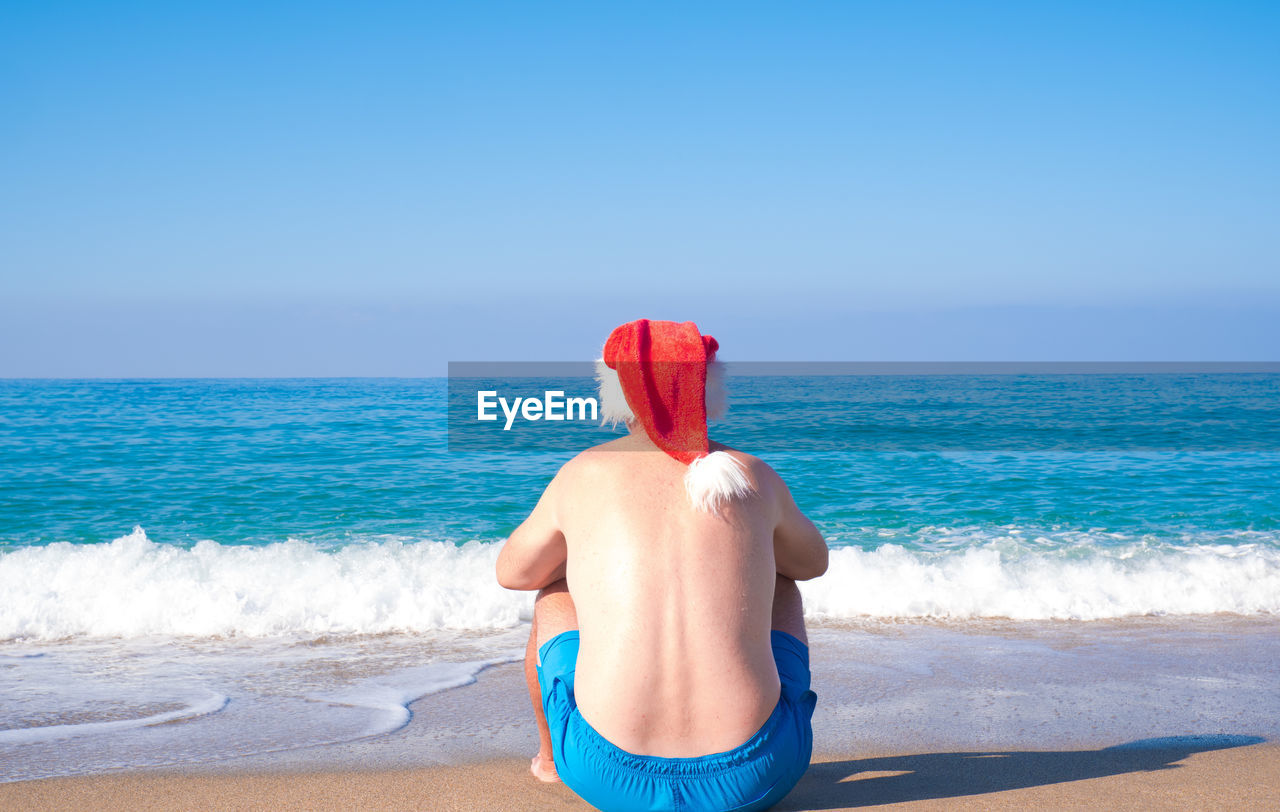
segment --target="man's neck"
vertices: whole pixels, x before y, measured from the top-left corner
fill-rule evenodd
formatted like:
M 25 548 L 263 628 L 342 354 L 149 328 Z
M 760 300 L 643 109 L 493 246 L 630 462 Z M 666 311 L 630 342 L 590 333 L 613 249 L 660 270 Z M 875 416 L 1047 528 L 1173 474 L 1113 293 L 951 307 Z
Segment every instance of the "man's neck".
M 628 423 L 629 435 L 629 445 L 637 450 L 651 450 L 656 451 L 660 450 L 659 448 L 646 433 L 641 425 L 637 423 Z

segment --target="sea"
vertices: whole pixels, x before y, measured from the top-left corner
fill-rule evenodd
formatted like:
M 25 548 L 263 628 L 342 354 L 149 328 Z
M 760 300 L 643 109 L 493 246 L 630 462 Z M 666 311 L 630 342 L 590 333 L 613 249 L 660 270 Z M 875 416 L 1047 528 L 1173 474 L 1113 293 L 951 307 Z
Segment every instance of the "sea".
M 532 608 L 532 596 L 499 588 L 492 571 L 502 541 L 530 511 L 549 479 L 575 451 L 626 430 L 589 421 L 514 426 L 474 421 L 474 385 L 450 379 L 310 379 L 0 380 L 0 781 L 218 762 L 384 739 L 403 733 L 432 697 L 448 697 L 496 669 L 517 674 Z M 1280 735 L 1280 369 L 1201 367 L 831 370 L 729 370 L 729 415 L 712 426 L 712 438 L 760 456 L 778 471 L 832 548 L 829 573 L 801 587 L 814 638 L 815 676 L 846 700 L 822 724 L 877 726 L 857 686 L 918 686 L 894 717 L 929 725 L 931 703 L 948 704 L 930 673 L 972 692 L 976 683 L 1044 686 L 1037 672 L 1074 673 L 1096 688 L 1088 697 L 1054 689 L 1055 702 L 1122 708 L 1142 689 L 1148 714 L 1114 722 L 1116 739 L 1158 734 Z M 946 735 L 960 743 L 977 728 L 1002 743 L 1046 702 L 1016 705 L 1013 688 L 995 705 L 972 704 Z M 524 380 L 522 390 L 595 394 L 590 377 Z M 1037 734 L 1060 744 L 1080 737 L 1046 716 Z

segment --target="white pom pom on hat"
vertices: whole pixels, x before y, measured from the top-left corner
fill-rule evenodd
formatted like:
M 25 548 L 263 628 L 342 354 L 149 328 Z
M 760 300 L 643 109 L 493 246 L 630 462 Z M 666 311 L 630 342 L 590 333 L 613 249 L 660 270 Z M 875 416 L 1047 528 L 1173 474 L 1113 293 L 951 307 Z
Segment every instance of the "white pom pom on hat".
M 705 456 L 695 459 L 689 466 L 684 478 L 686 491 L 695 509 L 716 514 L 730 501 L 748 496 L 754 490 L 740 461 L 727 452 L 714 450 Z

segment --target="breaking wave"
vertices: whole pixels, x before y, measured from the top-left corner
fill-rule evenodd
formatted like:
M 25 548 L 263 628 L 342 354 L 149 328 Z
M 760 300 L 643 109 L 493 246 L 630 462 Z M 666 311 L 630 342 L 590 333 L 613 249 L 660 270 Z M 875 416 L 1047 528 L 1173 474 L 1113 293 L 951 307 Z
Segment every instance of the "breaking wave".
M 84 637 L 217 636 L 270 637 L 509 628 L 530 617 L 531 595 L 501 589 L 493 576 L 499 545 L 475 541 L 459 546 L 444 542 L 369 541 L 334 549 L 294 540 L 261 546 L 222 545 L 208 540 L 187 548 L 151 542 L 140 527 L 108 543 L 19 548 L 0 553 L 0 640 L 52 640 Z M 802 585 L 807 615 L 815 619 L 894 618 L 1098 619 L 1151 614 L 1280 613 L 1280 545 L 1273 542 L 1214 544 L 1210 538 L 1183 544 L 1137 540 L 1057 547 L 989 530 L 987 538 L 970 538 L 962 548 L 917 550 L 893 543 L 833 549 L 828 575 Z

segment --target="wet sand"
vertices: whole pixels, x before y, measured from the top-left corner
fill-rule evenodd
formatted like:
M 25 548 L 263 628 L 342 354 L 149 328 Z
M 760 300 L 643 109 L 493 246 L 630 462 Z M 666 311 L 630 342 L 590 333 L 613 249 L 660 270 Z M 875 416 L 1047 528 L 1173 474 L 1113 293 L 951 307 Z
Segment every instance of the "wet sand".
M 795 790 L 776 809 L 780 810 L 903 809 L 1275 809 L 1280 808 L 1280 746 L 1260 744 L 1190 752 L 1184 747 L 1039 752 L 947 753 L 852 757 L 815 763 Z M 100 809 L 105 810 L 174 810 L 197 809 L 244 810 L 432 809 L 444 812 L 482 810 L 582 810 L 590 808 L 561 785 L 543 785 L 528 775 L 526 761 L 507 759 L 473 764 L 409 770 L 207 774 L 151 773 L 50 779 L 0 785 L 0 807 L 10 810 Z
M 1098 624 L 910 624 L 816 625 L 810 632 L 818 707 L 814 718 L 815 759 L 803 781 L 777 809 L 808 810 L 875 808 L 934 809 L 1280 809 L 1280 693 L 1274 664 L 1280 641 L 1274 619 L 1225 620 L 1148 620 Z M 87 774 L 0 783 L 0 809 L 399 809 L 482 810 L 588 809 L 564 786 L 539 784 L 526 771 L 537 740 L 519 664 L 488 668 L 472 685 L 424 697 L 411 705 L 412 721 L 397 732 L 337 744 L 120 770 L 80 769 Z M 21 747 L 10 754 L 33 760 L 35 752 Z M 201 730 L 198 721 L 185 724 L 193 737 Z

